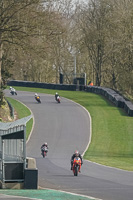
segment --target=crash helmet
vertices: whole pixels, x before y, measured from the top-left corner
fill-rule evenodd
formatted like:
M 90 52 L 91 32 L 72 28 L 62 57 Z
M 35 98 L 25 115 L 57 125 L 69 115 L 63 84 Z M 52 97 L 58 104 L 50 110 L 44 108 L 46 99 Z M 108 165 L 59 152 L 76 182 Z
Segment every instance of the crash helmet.
M 38 96 L 37 92 L 36 94 L 35 92 L 35 96 Z
M 75 152 L 75 156 L 78 157 L 79 155 L 79 151 L 77 149 Z
M 56 94 L 57 95 L 58 95 L 57 91 Z
M 47 146 L 47 142 L 45 142 L 44 145 Z
M 11 85 L 10 88 L 11 89 L 12 89 Z

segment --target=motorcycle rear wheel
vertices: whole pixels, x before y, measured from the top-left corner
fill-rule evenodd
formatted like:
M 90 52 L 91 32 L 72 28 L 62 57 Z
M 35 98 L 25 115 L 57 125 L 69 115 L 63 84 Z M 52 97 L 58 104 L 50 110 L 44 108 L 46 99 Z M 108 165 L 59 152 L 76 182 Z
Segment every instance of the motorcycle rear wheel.
M 43 157 L 45 158 L 47 154 L 46 150 L 45 152 L 44 150 Z

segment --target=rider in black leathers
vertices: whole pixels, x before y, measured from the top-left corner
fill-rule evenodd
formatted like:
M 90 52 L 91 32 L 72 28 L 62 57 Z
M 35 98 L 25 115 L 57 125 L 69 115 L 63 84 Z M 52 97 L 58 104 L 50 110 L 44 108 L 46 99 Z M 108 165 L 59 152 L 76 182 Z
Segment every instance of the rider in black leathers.
M 56 102 L 57 101 L 57 97 L 60 95 L 56 92 L 55 97 Z
M 48 145 L 46 141 L 41 147 L 42 155 L 43 155 L 45 147 L 48 149 Z
M 72 156 L 71 159 L 71 169 L 72 171 L 73 161 L 75 157 L 79 157 L 81 160 L 81 164 L 82 166 L 83 162 L 81 154 L 78 153 L 80 152 L 76 150 Z

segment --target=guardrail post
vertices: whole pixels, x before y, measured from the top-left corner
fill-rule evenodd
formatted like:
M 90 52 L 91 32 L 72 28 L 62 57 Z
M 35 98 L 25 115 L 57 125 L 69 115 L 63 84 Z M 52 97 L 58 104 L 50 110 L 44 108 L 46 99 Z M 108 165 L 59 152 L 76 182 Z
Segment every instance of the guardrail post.
M 4 157 L 4 140 L 2 140 L 2 187 L 4 190 L 5 186 L 5 170 Z

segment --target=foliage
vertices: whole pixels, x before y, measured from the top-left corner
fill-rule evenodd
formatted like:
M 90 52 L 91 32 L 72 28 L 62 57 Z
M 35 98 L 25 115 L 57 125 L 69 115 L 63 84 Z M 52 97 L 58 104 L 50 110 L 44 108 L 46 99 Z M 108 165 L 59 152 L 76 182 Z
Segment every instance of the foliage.
M 54 83 L 59 83 L 59 73 L 64 73 L 64 81 L 67 85 L 73 83 L 73 77 L 76 69 L 77 76 L 82 73 L 87 73 L 87 80 L 93 81 L 94 85 L 109 87 L 115 89 L 132 96 L 133 86 L 133 55 L 132 57 L 133 48 L 132 44 L 133 40 L 132 34 L 133 30 L 133 2 L 130 0 L 90 0 L 84 4 L 76 3 L 74 5 L 72 0 L 66 1 L 56 0 L 58 1 L 48 0 L 33 0 L 25 1 L 21 0 L 16 3 L 16 0 L 6 1 L 2 0 L 0 4 L 0 10 L 2 14 L 0 18 L 0 68 L 2 68 L 2 79 L 0 75 L 0 83 L 4 85 L 9 78 L 21 80 Z
M 2 107 L 2 105 L 5 105 L 4 96 L 3 90 L 1 88 L 0 90 L 0 107 Z
M 119 1 L 111 0 L 90 0 L 86 6 L 82 7 L 78 10 L 78 14 L 76 20 L 76 25 L 80 31 L 81 35 L 80 40 L 84 44 L 83 47 L 87 49 L 90 61 L 90 65 L 92 69 L 92 78 L 95 85 L 100 85 L 113 88 L 119 90 L 124 93 L 132 94 L 133 82 L 132 83 L 133 73 L 132 45 L 133 40 L 132 35 L 133 20 L 132 22 L 133 14 L 132 10 L 133 6 L 133 2 L 129 0 L 125 1 L 117 0 Z

